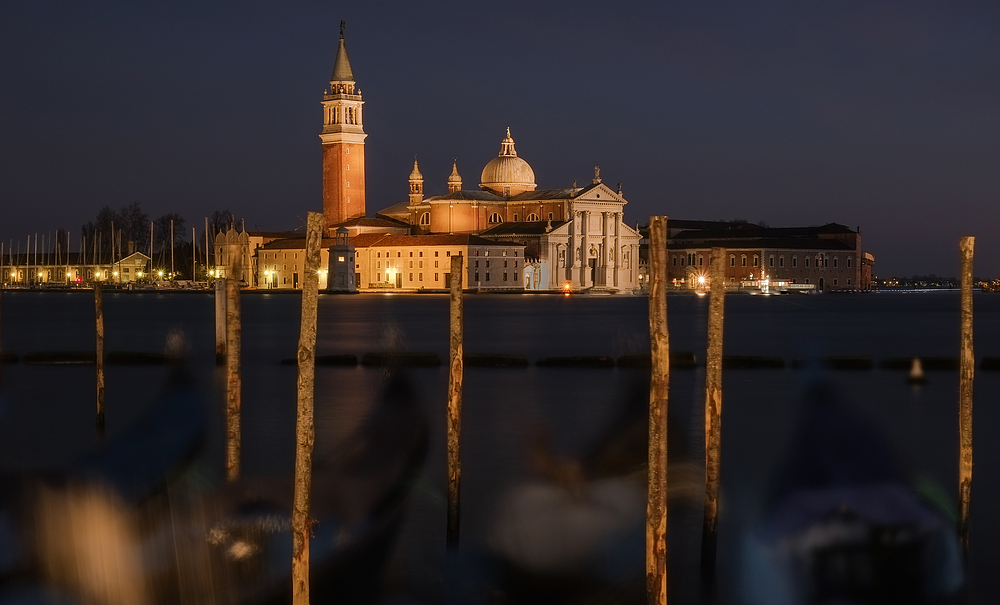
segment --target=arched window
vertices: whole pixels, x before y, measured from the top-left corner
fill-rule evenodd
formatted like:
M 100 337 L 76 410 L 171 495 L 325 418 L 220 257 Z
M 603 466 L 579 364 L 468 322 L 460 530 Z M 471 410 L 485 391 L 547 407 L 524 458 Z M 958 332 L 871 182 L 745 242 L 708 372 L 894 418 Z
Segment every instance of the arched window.
M 499 213 L 492 213 L 487 221 L 491 224 L 498 224 L 503 222 L 502 218 Z
M 424 212 L 421 216 L 419 222 L 420 226 L 429 226 L 430 224 L 430 213 L 428 212 Z
M 537 221 L 539 220 L 539 216 L 535 213 L 531 213 L 526 217 L 526 221 Z
M 513 216 L 513 221 L 516 222 L 518 221 L 518 214 L 515 213 Z

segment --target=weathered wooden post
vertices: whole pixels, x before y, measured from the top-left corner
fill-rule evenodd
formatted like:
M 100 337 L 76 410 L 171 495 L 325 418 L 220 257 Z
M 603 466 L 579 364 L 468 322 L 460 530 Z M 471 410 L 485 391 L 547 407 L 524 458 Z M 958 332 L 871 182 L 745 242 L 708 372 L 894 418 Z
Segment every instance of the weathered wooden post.
M 226 280 L 217 276 L 215 284 L 216 350 L 216 362 L 218 366 L 224 362 L 226 354 L 227 329 L 226 290 Z
M 95 304 L 96 338 L 96 350 L 95 354 L 96 368 L 96 394 L 97 398 L 96 425 L 99 437 L 103 438 L 105 427 L 105 386 L 104 363 L 104 325 L 102 285 L 100 281 L 96 281 L 94 286 Z
M 460 500 L 461 466 L 460 450 L 461 416 L 464 370 L 464 353 L 463 294 L 463 256 L 457 255 L 451 257 L 450 290 L 450 325 L 449 382 L 447 424 L 448 504 L 447 513 L 447 535 L 446 543 L 449 549 L 457 549 L 459 544 L 460 524 Z
M 241 405 L 241 307 L 239 281 L 242 269 L 241 262 L 241 255 L 235 255 L 229 267 L 229 276 L 225 279 L 226 293 L 226 352 L 225 356 L 227 369 L 227 479 L 232 482 L 238 479 L 240 474 L 241 429 L 240 425 Z
M 669 343 L 666 307 L 667 261 L 666 242 L 667 216 L 651 217 L 649 229 L 650 284 L 648 301 L 651 348 L 651 374 L 648 437 L 648 479 L 646 533 L 646 589 L 648 605 L 665 605 L 667 601 L 667 559 L 668 555 L 667 532 L 667 418 L 669 375 Z
M 309 605 L 309 538 L 311 530 L 310 509 L 311 472 L 315 433 L 314 428 L 314 396 L 317 325 L 317 309 L 320 260 L 320 250 L 324 224 L 324 214 L 311 212 L 307 215 L 306 251 L 302 297 L 302 307 L 300 335 L 297 357 L 298 366 L 297 397 L 295 479 L 292 516 L 293 549 L 292 570 L 292 585 L 293 605 Z
M 705 436 L 706 482 L 701 560 L 702 581 L 707 590 L 711 591 L 714 584 L 717 548 L 718 503 L 720 480 L 721 423 L 722 401 L 722 366 L 725 284 L 725 248 L 715 247 L 710 250 L 710 298 L 706 363 Z
M 959 513 L 958 532 L 966 562 L 968 561 L 972 477 L 973 465 L 973 384 L 975 360 L 973 350 L 973 306 L 972 302 L 974 237 L 962 237 L 960 242 L 961 262 L 961 343 L 960 368 L 959 406 L 960 457 L 959 462 Z

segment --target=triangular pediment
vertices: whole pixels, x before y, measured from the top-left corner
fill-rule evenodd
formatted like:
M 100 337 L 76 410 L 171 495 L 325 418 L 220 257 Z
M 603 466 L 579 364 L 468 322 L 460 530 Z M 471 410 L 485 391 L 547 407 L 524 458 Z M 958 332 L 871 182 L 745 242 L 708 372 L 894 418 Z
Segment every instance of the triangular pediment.
M 591 185 L 583 189 L 574 197 L 574 201 L 579 202 L 609 203 L 627 204 L 625 198 L 620 195 L 602 182 Z

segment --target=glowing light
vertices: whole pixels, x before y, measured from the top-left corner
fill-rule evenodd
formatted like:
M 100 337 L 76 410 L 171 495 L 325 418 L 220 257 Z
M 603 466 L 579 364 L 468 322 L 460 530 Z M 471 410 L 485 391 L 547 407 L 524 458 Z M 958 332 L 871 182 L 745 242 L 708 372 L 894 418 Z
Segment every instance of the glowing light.
M 162 278 L 164 273 L 163 272 L 162 270 L 158 272 L 158 276 Z
M 116 270 L 114 273 L 113 271 L 113 276 L 116 277 L 118 276 L 118 272 Z
M 697 279 L 698 284 L 700 285 L 704 285 L 706 281 L 705 276 L 701 275 L 699 275 Z
M 66 272 L 66 277 L 71 277 L 71 273 L 70 272 Z
M 38 272 L 37 276 L 40 278 L 44 277 L 42 272 Z

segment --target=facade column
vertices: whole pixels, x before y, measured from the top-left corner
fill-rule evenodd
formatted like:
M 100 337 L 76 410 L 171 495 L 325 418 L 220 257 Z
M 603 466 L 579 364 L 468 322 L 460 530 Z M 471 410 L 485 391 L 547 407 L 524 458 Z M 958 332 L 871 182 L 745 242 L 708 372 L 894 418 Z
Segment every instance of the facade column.
M 612 218 L 615 222 L 615 248 L 611 255 L 615 259 L 613 268 L 611 269 L 614 274 L 613 282 L 616 289 L 618 288 L 618 271 L 621 266 L 622 258 L 621 244 L 619 240 L 621 236 L 622 214 L 621 212 L 617 212 L 612 215 Z
M 609 286 L 608 271 L 609 273 L 609 252 L 610 248 L 609 217 L 611 213 L 607 212 L 602 212 L 603 249 L 601 262 L 602 268 L 602 286 Z
M 573 274 L 573 270 L 576 265 L 576 257 L 575 252 L 577 244 L 576 231 L 576 217 L 577 213 L 571 207 L 569 217 L 569 236 L 568 249 L 566 255 L 566 266 L 564 270 L 564 280 L 572 282 L 574 278 Z
M 587 276 L 589 272 L 589 260 L 588 239 L 590 211 L 586 210 L 581 213 L 581 235 L 580 258 L 581 267 L 580 270 L 580 287 L 585 288 L 587 284 Z

